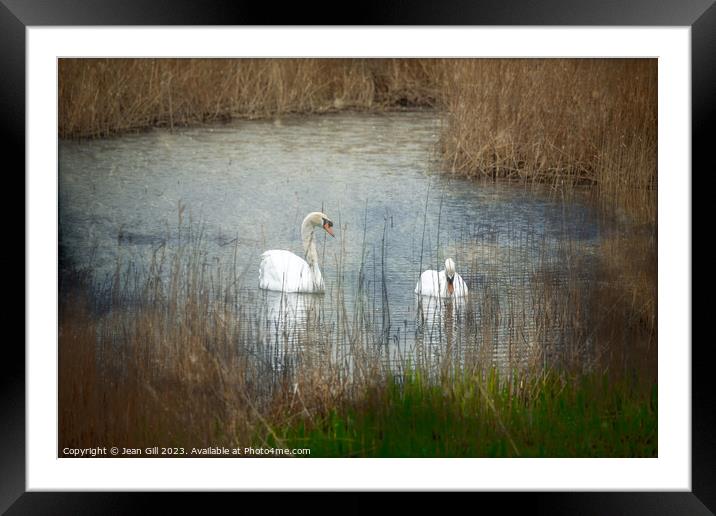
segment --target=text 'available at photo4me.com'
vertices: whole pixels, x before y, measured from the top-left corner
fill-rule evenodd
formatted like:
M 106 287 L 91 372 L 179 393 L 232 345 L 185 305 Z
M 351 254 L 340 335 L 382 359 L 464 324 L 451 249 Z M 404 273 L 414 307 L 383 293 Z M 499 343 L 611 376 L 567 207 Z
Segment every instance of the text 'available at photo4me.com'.
M 249 457 L 256 456 L 285 456 L 289 457 L 302 456 L 310 456 L 311 452 L 310 448 L 285 448 L 263 447 L 231 447 L 214 446 L 198 448 L 170 447 L 164 447 L 156 446 L 143 448 L 111 447 L 76 448 L 65 447 L 61 451 L 60 458 L 67 458 L 130 457 L 156 457 L 169 456 L 174 457 L 239 456 Z

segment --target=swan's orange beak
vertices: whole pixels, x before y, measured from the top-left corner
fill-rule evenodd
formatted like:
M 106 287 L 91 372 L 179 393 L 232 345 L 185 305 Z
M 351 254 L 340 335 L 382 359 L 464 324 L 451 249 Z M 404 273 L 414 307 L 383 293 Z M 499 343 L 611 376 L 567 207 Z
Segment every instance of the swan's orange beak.
M 323 224 L 323 226 L 324 230 L 333 237 L 335 237 L 332 227 L 333 226 L 330 226 L 328 222 L 327 222 Z

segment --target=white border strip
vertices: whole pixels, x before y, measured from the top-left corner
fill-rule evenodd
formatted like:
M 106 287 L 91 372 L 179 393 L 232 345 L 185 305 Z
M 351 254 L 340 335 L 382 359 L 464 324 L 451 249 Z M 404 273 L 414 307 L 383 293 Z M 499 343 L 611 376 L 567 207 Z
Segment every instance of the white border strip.
M 690 320 L 690 28 L 680 28 L 286 28 L 83 28 L 33 27 L 27 28 L 27 229 L 27 490 L 109 490 L 360 489 L 391 490 L 691 490 Z M 153 459 L 57 459 L 56 267 L 57 263 L 57 118 L 56 59 L 68 56 L 246 57 L 369 56 L 417 57 L 659 57 L 659 459 L 313 459 L 309 460 Z

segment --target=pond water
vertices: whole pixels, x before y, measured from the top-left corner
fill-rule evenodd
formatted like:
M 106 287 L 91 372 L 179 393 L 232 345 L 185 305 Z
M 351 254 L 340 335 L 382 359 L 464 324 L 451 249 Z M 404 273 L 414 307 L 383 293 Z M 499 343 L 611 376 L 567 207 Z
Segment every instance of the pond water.
M 356 341 L 393 363 L 429 361 L 454 352 L 460 360 L 477 351 L 499 364 L 519 363 L 565 346 L 564 321 L 544 317 L 544 290 L 539 286 L 548 276 L 552 291 L 571 280 L 590 281 L 590 256 L 601 235 L 593 209 L 575 198 L 565 201 L 551 191 L 452 178 L 440 173 L 433 154 L 441 125 L 434 113 L 413 112 L 378 115 L 341 114 L 273 121 L 240 121 L 225 125 L 168 131 L 162 130 L 88 142 L 59 142 L 59 230 L 63 261 L 79 267 L 91 266 L 98 281 L 114 272 L 119 262 L 132 265 L 138 274 L 148 273 L 156 249 L 175 249 L 184 244 L 179 226 L 201 234 L 201 260 L 233 270 L 240 285 L 236 306 L 255 323 L 255 346 L 262 346 L 272 368 L 280 369 L 301 362 L 301 355 L 310 353 L 318 323 L 321 343 L 335 359 L 354 355 Z M 270 293 L 257 289 L 260 254 L 268 249 L 286 249 L 303 256 L 299 227 L 306 213 L 321 210 L 333 218 L 336 238 L 317 232 L 319 261 L 327 289 L 324 295 Z M 464 303 L 419 299 L 413 292 L 421 270 L 441 268 L 449 256 L 471 291 Z M 573 256 L 564 249 L 579 249 L 580 270 L 573 272 Z

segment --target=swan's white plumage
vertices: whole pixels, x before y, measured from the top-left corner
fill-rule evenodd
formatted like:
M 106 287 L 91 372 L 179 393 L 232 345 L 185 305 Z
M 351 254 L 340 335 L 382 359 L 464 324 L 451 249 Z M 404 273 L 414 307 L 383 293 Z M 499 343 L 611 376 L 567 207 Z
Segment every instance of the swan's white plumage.
M 423 296 L 446 297 L 452 297 L 448 290 L 448 278 L 446 270 L 453 274 L 453 297 L 463 297 L 468 295 L 468 287 L 462 278 L 454 269 L 454 262 L 450 259 L 446 259 L 446 269 L 439 272 L 435 270 L 427 270 L 422 273 L 419 280 L 416 285 L 415 293 Z
M 306 260 L 287 250 L 269 250 L 262 254 L 259 269 L 259 288 L 276 291 L 306 293 L 322 293 L 324 289 L 324 283 L 318 263 L 318 255 L 315 245 L 314 228 L 321 227 L 333 237 L 332 222 L 323 212 L 311 212 L 305 218 L 301 226 L 301 236 Z
M 324 288 L 323 278 L 317 264 L 312 268 L 304 259 L 287 250 L 271 250 L 264 252 L 261 256 L 261 262 L 259 270 L 259 288 L 276 291 L 291 292 L 322 292 Z

